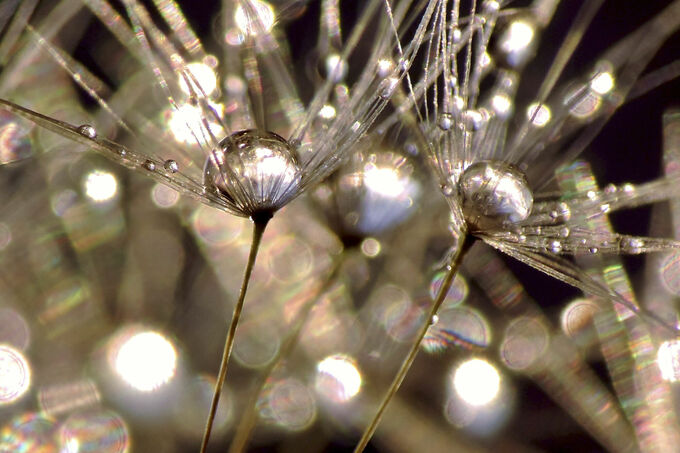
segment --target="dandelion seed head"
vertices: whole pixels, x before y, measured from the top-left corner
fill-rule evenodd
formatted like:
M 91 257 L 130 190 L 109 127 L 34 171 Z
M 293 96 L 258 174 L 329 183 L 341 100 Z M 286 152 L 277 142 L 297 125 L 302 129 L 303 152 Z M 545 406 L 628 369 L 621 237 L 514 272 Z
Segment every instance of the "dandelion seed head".
M 220 147 L 207 161 L 204 172 L 204 183 L 208 189 L 225 198 L 245 215 L 250 216 L 263 212 L 273 213 L 284 205 L 296 194 L 300 181 L 301 172 L 293 149 L 286 140 L 274 133 L 257 130 L 244 130 L 233 134 L 220 142 Z
M 467 223 L 477 229 L 497 228 L 507 222 L 514 223 L 524 220 L 530 215 L 533 204 L 533 195 L 523 174 L 514 166 L 498 161 L 482 161 L 470 165 L 461 175 L 458 185 L 464 215 Z

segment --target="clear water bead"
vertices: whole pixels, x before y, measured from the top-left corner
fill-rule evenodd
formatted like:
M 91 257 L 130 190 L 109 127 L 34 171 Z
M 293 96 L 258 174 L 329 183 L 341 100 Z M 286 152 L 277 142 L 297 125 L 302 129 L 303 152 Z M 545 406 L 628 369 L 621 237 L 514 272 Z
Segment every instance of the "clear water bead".
M 533 204 L 533 195 L 523 173 L 512 165 L 498 161 L 480 161 L 469 166 L 460 177 L 458 188 L 466 221 L 477 229 L 494 229 L 505 223 L 516 223 L 526 219 L 531 212 Z
M 261 212 L 272 212 L 282 207 L 296 191 L 301 175 L 294 150 L 284 138 L 272 132 L 257 130 L 243 130 L 230 135 L 221 141 L 219 147 L 207 161 L 204 171 L 204 182 L 207 188 L 226 198 L 249 216 Z
M 169 159 L 164 162 L 164 169 L 172 173 L 176 173 L 179 171 L 179 167 L 176 161 L 171 159 Z
M 156 165 L 153 161 L 149 160 L 146 160 L 142 165 L 143 168 L 149 171 L 155 171 L 156 169 Z
M 79 126 L 77 130 L 80 134 L 86 137 L 91 139 L 95 139 L 97 137 L 97 133 L 96 130 L 93 126 L 86 124 Z

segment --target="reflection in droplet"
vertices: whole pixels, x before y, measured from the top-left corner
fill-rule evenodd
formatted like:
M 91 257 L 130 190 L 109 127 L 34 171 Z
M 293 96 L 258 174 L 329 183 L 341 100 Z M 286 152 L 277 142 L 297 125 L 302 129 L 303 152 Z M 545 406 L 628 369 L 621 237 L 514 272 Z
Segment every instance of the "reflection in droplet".
M 73 411 L 75 409 L 82 409 L 93 406 L 102 399 L 96 385 L 92 380 L 86 378 L 81 380 L 63 383 L 44 385 L 38 392 L 38 401 L 40 409 L 46 414 L 55 417 L 65 413 Z
M 21 126 L 17 121 L 17 119 L 11 112 L 4 110 L 0 110 L 0 165 L 9 163 L 27 158 L 31 156 L 31 144 L 29 138 L 29 129 Z
M 351 357 L 341 354 L 337 354 L 325 358 L 317 364 L 317 371 L 315 385 L 316 391 L 326 399 L 333 402 L 342 403 L 349 401 L 358 394 L 362 384 L 362 377 L 355 362 Z
M 13 403 L 22 397 L 31 385 L 31 372 L 27 360 L 20 351 L 8 345 L 0 345 L 0 406 Z
M 598 305 L 594 302 L 592 300 L 579 298 L 566 305 L 561 314 L 561 326 L 564 332 L 571 337 L 574 337 L 585 330 L 592 323 L 594 315 L 599 311 Z
M 87 197 L 96 202 L 104 202 L 110 200 L 116 195 L 118 186 L 116 178 L 112 173 L 100 170 L 94 170 L 85 176 L 84 187 Z
M 57 442 L 55 438 L 56 423 L 52 418 L 42 414 L 34 413 L 26 413 L 12 419 L 9 423 L 4 426 L 0 432 L 0 452 L 15 453 L 24 452 L 29 453 L 57 453 L 58 449 Z
M 0 309 L 0 344 L 5 344 L 10 345 L 22 351 L 26 350 L 30 342 L 30 329 L 27 322 L 21 314 L 12 308 L 4 307 Z
M 662 261 L 660 271 L 661 275 L 661 279 L 665 287 L 671 294 L 680 295 L 680 252 L 674 251 L 667 254 Z
M 200 439 L 204 429 L 205 415 L 209 410 L 216 379 L 211 376 L 199 375 L 182 386 L 182 392 L 173 409 L 173 425 L 181 435 L 193 439 Z M 229 389 L 225 388 L 220 396 L 219 404 L 213 426 L 213 435 L 217 437 L 224 434 L 232 418 L 233 402 Z
M 522 370 L 527 368 L 541 359 L 542 354 L 546 351 L 549 341 L 549 335 L 545 326 L 536 319 L 528 317 L 521 317 L 516 319 L 507 327 L 500 350 L 501 358 L 508 368 L 515 370 Z
M 669 340 L 662 343 L 658 349 L 657 362 L 661 372 L 662 378 L 667 381 L 674 382 L 680 381 L 680 340 Z
M 440 352 L 454 345 L 469 349 L 485 348 L 490 344 L 491 338 L 491 330 L 486 320 L 480 312 L 468 307 L 456 307 L 439 311 L 437 322 L 430 326 L 421 346 L 430 353 Z
M 180 196 L 177 191 L 161 183 L 156 183 L 151 190 L 151 196 L 153 201 L 155 205 L 161 208 L 169 208 L 175 206 L 179 200 Z
M 159 332 L 137 328 L 127 328 L 116 334 L 109 346 L 108 355 L 111 366 L 121 379 L 134 388 L 143 392 L 148 392 L 156 390 L 171 380 L 176 373 L 177 361 L 177 353 L 173 344 Z
M 125 453 L 129 450 L 130 438 L 128 429 L 123 419 L 113 412 L 100 410 L 76 414 L 69 417 L 61 426 L 59 430 L 59 436 L 61 447 L 60 453 Z
M 499 393 L 501 380 L 498 370 L 490 363 L 481 359 L 475 358 L 466 361 L 459 365 L 455 370 L 452 377 L 454 389 L 461 398 L 467 403 L 473 406 L 483 406 L 493 401 Z
M 442 308 L 451 308 L 456 306 L 463 302 L 467 296 L 469 290 L 466 279 L 459 273 L 457 273 L 448 291 L 442 304 Z M 429 293 L 431 298 L 435 300 L 443 282 L 446 277 L 446 271 L 441 271 L 434 276 L 430 284 Z
M 245 35 L 256 36 L 269 32 L 273 27 L 275 20 L 275 16 L 273 8 L 266 2 L 262 0 L 248 0 L 246 9 L 242 5 L 243 2 L 239 2 L 234 13 L 234 20 L 237 26 Z
M 303 431 L 311 425 L 317 416 L 316 402 L 313 395 L 307 386 L 297 379 L 293 378 L 282 379 L 268 383 L 258 404 L 259 411 L 262 418 L 288 430 L 296 432 Z

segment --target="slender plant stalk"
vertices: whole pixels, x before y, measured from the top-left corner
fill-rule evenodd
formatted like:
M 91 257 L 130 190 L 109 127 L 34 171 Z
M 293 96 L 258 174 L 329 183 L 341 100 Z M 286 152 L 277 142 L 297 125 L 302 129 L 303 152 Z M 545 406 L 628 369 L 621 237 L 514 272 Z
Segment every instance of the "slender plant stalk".
M 261 240 L 269 220 L 269 218 L 258 219 L 254 221 L 253 232 L 248 260 L 245 270 L 238 300 L 234 309 L 226 338 L 218 377 L 215 387 L 209 414 L 206 422 L 205 429 L 200 450 L 200 453 L 205 453 L 206 451 L 223 386 L 226 378 L 228 363 L 234 343 L 236 329 L 239 321 L 252 271 L 255 263 Z
M 387 392 L 381 402 L 379 407 L 355 448 L 353 453 L 359 453 L 363 452 L 374 433 L 389 403 L 396 394 L 400 386 L 408 372 L 420 348 L 420 346 L 432 322 L 433 317 L 436 315 L 448 292 L 462 262 L 462 259 L 472 243 L 471 237 L 464 233 L 459 240 L 459 244 L 451 260 L 445 277 L 428 314 L 426 321 L 421 328 L 416 339 L 410 349 L 408 354 L 394 378 Z
M 297 344 L 302 330 L 313 308 L 318 301 L 317 297 L 322 295 L 329 289 L 336 278 L 344 260 L 341 256 L 334 265 L 331 272 L 313 296 L 306 302 L 301 311 L 293 328 L 280 347 L 276 355 L 265 370 L 260 375 L 254 386 L 250 399 L 242 416 L 229 449 L 229 453 L 241 453 L 246 447 L 257 422 L 257 413 L 256 408 L 257 402 L 263 390 L 267 380 L 273 373 L 284 358 L 287 357 Z

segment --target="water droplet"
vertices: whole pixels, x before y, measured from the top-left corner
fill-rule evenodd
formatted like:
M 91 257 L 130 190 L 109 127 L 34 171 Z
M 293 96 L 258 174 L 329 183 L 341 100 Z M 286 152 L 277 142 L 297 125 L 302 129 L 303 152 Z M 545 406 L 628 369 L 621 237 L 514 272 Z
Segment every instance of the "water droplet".
M 609 184 L 604 188 L 604 192 L 607 194 L 613 194 L 617 192 L 617 187 L 613 184 Z
M 380 82 L 378 89 L 378 94 L 381 98 L 386 100 L 390 98 L 398 85 L 399 79 L 395 77 L 388 77 Z
M 606 213 L 610 211 L 610 205 L 606 203 L 600 206 L 600 210 L 602 213 Z
M 436 315 L 433 315 L 430 321 L 430 325 L 433 325 L 437 323 L 439 319 L 439 316 L 435 314 Z
M 445 196 L 449 196 L 453 195 L 454 191 L 454 189 L 452 185 L 450 184 L 442 184 L 441 187 L 441 189 L 443 193 Z
M 149 171 L 155 171 L 156 169 L 156 165 L 153 161 L 149 160 L 146 160 L 142 165 L 143 168 Z
M 566 227 L 562 227 L 559 231 L 559 235 L 564 238 L 566 238 L 569 236 L 570 232 L 569 228 L 565 226 Z
M 527 240 L 527 236 L 523 234 L 520 234 L 518 237 L 518 242 L 523 243 L 525 243 Z
M 449 130 L 451 127 L 453 123 L 453 118 L 451 114 L 449 113 L 442 113 L 439 117 L 438 124 L 439 128 L 445 131 Z
M 458 28 L 454 28 L 452 32 L 451 37 L 453 43 L 456 44 L 460 42 L 462 38 L 462 33 L 460 29 Z
M 164 165 L 165 170 L 166 170 L 172 173 L 176 173 L 179 171 L 179 167 L 176 161 L 171 159 L 169 159 L 165 161 L 163 167 Z
M 559 240 L 554 240 L 550 242 L 549 246 L 549 250 L 554 253 L 560 253 L 562 250 L 562 245 Z
M 78 127 L 77 132 L 82 135 L 86 137 L 92 139 L 96 139 L 97 135 L 96 129 L 92 126 L 87 124 L 85 124 Z
M 222 173 L 212 158 L 208 158 L 204 171 L 204 184 L 210 189 L 232 202 L 246 214 L 251 215 L 257 212 L 277 210 L 285 204 L 295 192 L 300 180 L 300 171 L 294 151 L 285 139 L 274 133 L 260 130 L 242 130 L 231 135 L 220 141 L 220 147 L 216 152 L 226 174 Z
M 533 195 L 529 187 L 524 174 L 515 167 L 503 162 L 495 161 L 483 161 L 470 165 L 462 174 L 458 184 L 462 199 L 462 206 L 466 221 L 479 229 L 496 228 L 505 222 L 515 223 L 526 219 L 531 212 L 533 204 Z
M 463 112 L 463 122 L 464 126 L 467 131 L 475 131 L 479 130 L 482 126 L 485 119 L 479 111 L 469 109 Z
M 632 254 L 637 254 L 641 253 L 644 246 L 644 240 L 637 238 L 623 238 L 621 242 L 621 247 L 624 252 Z
M 592 254 L 597 254 L 599 251 L 600 250 L 596 247 L 593 246 L 589 248 L 589 252 Z

